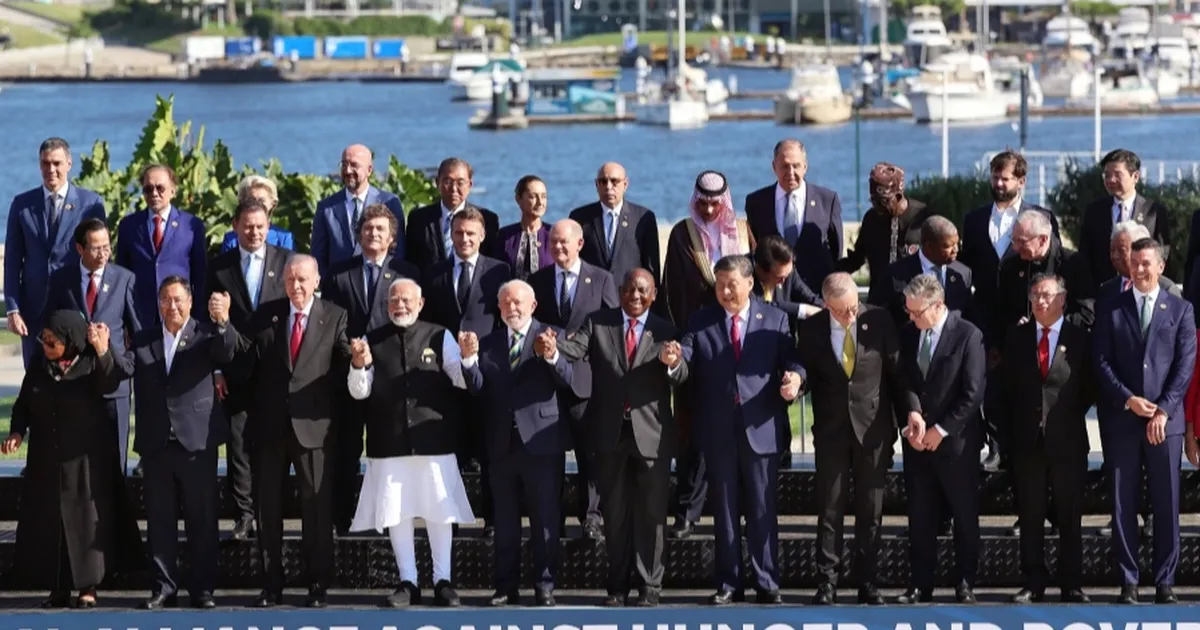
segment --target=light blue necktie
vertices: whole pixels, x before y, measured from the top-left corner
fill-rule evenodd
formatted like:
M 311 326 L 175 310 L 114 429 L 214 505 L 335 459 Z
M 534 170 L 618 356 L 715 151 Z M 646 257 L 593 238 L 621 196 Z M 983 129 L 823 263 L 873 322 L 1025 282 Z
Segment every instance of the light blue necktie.
M 443 237 L 444 251 L 447 258 L 451 257 L 454 252 L 452 238 L 451 239 L 452 231 L 452 221 L 453 213 L 445 216 L 443 220 L 444 221 L 442 233 L 443 233 Z
M 251 301 L 253 309 L 257 309 L 261 284 L 261 266 L 257 263 L 255 254 L 245 255 L 243 271 L 247 288 Z

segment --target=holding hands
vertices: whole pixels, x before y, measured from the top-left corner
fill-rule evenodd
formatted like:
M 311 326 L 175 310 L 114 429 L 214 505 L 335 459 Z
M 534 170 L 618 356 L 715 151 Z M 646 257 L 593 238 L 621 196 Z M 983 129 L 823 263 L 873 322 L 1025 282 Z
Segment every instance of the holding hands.
M 557 352 L 557 347 L 556 343 L 557 335 L 553 329 L 546 329 L 535 338 L 534 350 L 537 355 L 547 360 L 553 358 Z
M 914 411 L 909 413 L 908 417 L 907 426 L 902 431 L 902 436 L 908 440 L 911 447 L 915 450 L 926 450 L 925 442 L 926 434 L 926 425 L 922 415 L 918 412 Z M 934 431 L 931 433 L 938 433 Z
M 229 312 L 231 301 L 230 295 L 226 292 L 221 292 L 211 294 L 208 304 L 208 310 L 210 317 L 214 323 L 221 325 L 227 322 L 229 318 Z
M 660 361 L 669 368 L 673 368 L 677 367 L 682 359 L 682 348 L 678 341 L 668 341 L 663 343 L 660 349 L 659 356 Z
M 355 368 L 361 369 L 372 363 L 372 358 L 369 345 L 364 338 L 350 339 L 351 359 L 351 365 Z
M 799 395 L 800 388 L 803 382 L 803 378 L 793 371 L 785 371 L 783 374 L 780 394 L 785 400 L 790 402 L 795 400 Z
M 474 332 L 464 331 L 459 333 L 457 341 L 460 347 L 461 355 L 463 359 L 474 357 L 478 354 L 479 346 L 478 336 Z

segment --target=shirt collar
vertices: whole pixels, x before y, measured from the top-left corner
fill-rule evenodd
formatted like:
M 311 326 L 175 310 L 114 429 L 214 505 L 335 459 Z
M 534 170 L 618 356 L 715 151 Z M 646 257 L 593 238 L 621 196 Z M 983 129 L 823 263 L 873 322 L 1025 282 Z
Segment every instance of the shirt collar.
M 514 332 L 520 334 L 522 339 L 526 338 L 532 325 L 532 318 L 529 318 L 521 328 L 516 330 L 509 328 L 509 340 L 511 341 L 513 337 Z
M 360 197 L 348 189 L 344 189 L 347 201 L 348 202 L 352 202 L 356 199 L 362 200 L 364 208 L 366 204 L 366 199 L 369 195 L 370 189 L 369 185 Z
M 443 218 L 448 218 L 461 211 L 466 207 L 466 203 L 465 201 L 455 208 L 451 209 L 447 207 L 444 203 L 439 202 L 439 205 L 442 211 Z
M 619 215 L 623 208 L 623 201 L 611 209 L 602 202 L 600 204 L 604 213 L 612 215 Z
M 1128 208 L 1132 210 L 1134 204 L 1136 200 L 1137 196 L 1136 192 L 1127 199 L 1122 199 L 1118 197 L 1114 196 L 1113 198 L 1114 202 L 1114 206 L 1123 206 Z
M 644 312 L 643 314 L 636 318 L 632 318 L 629 314 L 622 310 L 623 320 L 623 326 L 626 330 L 628 327 L 628 323 L 630 319 L 635 319 L 643 329 L 646 323 L 649 311 Z
M 845 326 L 830 314 L 829 318 L 831 331 L 844 331 L 848 329 Z M 856 329 L 857 320 L 854 320 L 848 328 L 851 331 L 857 330 Z
M 923 273 L 931 273 L 937 266 L 925 256 L 922 249 L 918 248 L 918 255 Z
M 934 337 L 940 339 L 945 325 L 948 319 L 949 309 L 945 308 L 941 316 L 932 329 Z
M 250 251 L 246 249 L 239 244 L 238 248 L 240 252 L 240 257 L 243 261 L 249 256 L 253 256 L 261 258 L 265 258 L 265 244 L 256 251 Z
M 1051 331 L 1055 334 L 1059 334 L 1061 332 L 1061 328 L 1065 319 L 1063 315 L 1059 315 L 1061 316 L 1049 327 Z M 1043 327 L 1035 321 L 1037 328 L 1038 332 L 1042 332 Z
M 472 268 L 476 268 L 479 257 L 481 255 L 477 252 L 470 257 L 464 261 L 471 264 Z M 463 259 L 459 257 L 457 253 L 454 254 L 456 264 L 455 262 L 455 267 L 460 266 L 463 261 Z
M 1158 284 L 1155 284 L 1150 293 L 1143 293 L 1138 290 L 1136 286 L 1131 285 L 1131 290 L 1134 295 L 1136 304 L 1140 307 L 1143 297 L 1148 297 L 1151 303 L 1156 303 L 1160 292 L 1160 288 Z
M 750 302 L 747 300 L 747 304 L 736 314 L 742 323 L 746 323 L 748 321 L 750 306 Z M 732 314 L 727 311 L 725 313 L 725 319 L 727 323 L 731 321 L 734 314 Z
M 48 197 L 52 194 L 61 199 L 65 199 L 69 186 L 69 182 L 64 182 L 62 186 L 57 191 L 52 191 L 43 185 L 43 198 Z
M 160 212 L 148 208 L 148 214 L 152 222 L 155 215 L 162 217 L 164 221 L 168 218 L 173 208 L 174 207 L 169 205 L 166 209 Z
M 295 306 L 289 300 L 289 320 L 294 320 L 296 312 L 301 312 L 307 320 L 309 316 L 315 300 L 315 298 L 310 298 L 302 310 L 297 310 Z
M 1019 193 L 1008 208 L 1001 209 L 994 201 L 992 208 L 992 216 L 997 218 L 1002 217 L 1005 215 L 1015 215 L 1019 213 L 1023 201 L 1022 197 Z
M 102 278 L 105 268 L 103 266 L 94 271 L 95 272 L 89 270 L 85 267 L 81 261 L 79 265 L 81 272 L 83 278 L 87 278 L 91 273 L 96 280 Z
M 362 254 L 362 258 L 364 262 L 364 266 L 368 263 L 374 263 L 378 267 L 382 268 L 387 261 L 388 255 L 386 251 L 376 259 L 368 259 L 366 253 Z
M 564 269 L 560 266 L 558 267 L 560 276 L 563 271 L 569 271 L 577 277 L 579 277 L 581 270 L 581 260 L 578 256 L 571 266 Z
M 776 198 L 779 201 L 785 201 L 790 196 L 795 196 L 798 198 L 806 196 L 806 181 L 802 180 L 799 186 L 793 191 L 789 193 L 783 189 L 781 185 L 777 183 L 775 188 Z
M 162 326 L 162 330 L 164 339 L 168 339 L 175 340 L 187 327 L 190 321 L 190 317 L 185 319 L 185 320 L 179 330 L 179 332 L 173 335 L 167 328 L 164 323 Z

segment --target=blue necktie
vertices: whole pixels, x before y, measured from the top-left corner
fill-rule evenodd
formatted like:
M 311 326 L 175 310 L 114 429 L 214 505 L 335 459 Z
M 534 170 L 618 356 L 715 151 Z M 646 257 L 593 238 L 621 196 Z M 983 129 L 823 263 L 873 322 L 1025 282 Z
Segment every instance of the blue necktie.
M 256 254 L 245 255 L 244 262 L 243 273 L 253 309 L 257 309 L 261 284 L 261 266 L 255 263 Z
M 366 292 L 368 309 L 372 308 L 375 301 L 376 291 L 376 287 L 378 280 L 378 273 L 379 267 L 374 263 L 367 262 L 366 267 L 367 281 Z

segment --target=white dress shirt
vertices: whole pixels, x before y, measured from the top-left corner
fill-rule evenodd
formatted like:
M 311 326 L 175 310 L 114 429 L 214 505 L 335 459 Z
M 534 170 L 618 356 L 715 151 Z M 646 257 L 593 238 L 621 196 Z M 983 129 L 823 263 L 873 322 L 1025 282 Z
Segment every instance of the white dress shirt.
M 934 275 L 944 287 L 946 283 L 945 272 L 946 274 L 946 265 L 939 270 L 935 264 L 926 257 L 921 249 L 918 249 L 918 255 L 922 270 L 922 274 Z
M 561 297 L 564 290 L 568 291 L 569 302 L 573 307 L 581 272 L 581 260 L 577 257 L 570 267 L 565 269 L 556 265 L 556 290 L 555 295 L 561 304 Z M 563 272 L 569 272 L 569 283 L 567 280 L 568 276 Z M 564 287 L 564 282 L 568 283 Z
M 616 231 L 619 224 L 617 223 L 623 208 L 623 201 L 613 208 L 608 207 L 601 201 L 602 214 L 604 221 L 604 226 L 605 232 L 604 237 L 610 248 L 610 250 L 615 241 Z
M 452 280 L 455 293 L 457 296 L 459 276 L 464 259 L 460 258 L 454 253 L 455 261 Z M 468 280 L 473 281 L 474 277 L 478 272 L 478 260 L 481 255 L 477 252 L 464 261 L 470 264 L 469 276 Z
M 946 322 L 950 311 L 946 309 L 930 331 L 921 331 L 922 336 L 927 334 L 931 335 L 930 340 L 930 355 L 931 359 L 935 355 L 937 346 L 940 340 Z M 934 425 L 943 438 L 947 436 L 948 432 L 939 425 Z M 920 343 L 918 346 L 918 352 L 920 352 Z
M 173 334 L 163 325 L 162 329 L 163 337 L 163 342 L 164 358 L 167 372 L 170 373 L 182 333 L 191 318 L 186 318 L 177 335 Z
M 635 329 L 635 336 L 640 346 L 641 337 L 644 333 L 649 310 L 637 318 L 633 318 L 623 311 L 621 338 L 622 342 L 622 350 L 624 347 L 624 339 L 630 325 L 630 321 L 633 320 L 637 322 Z
M 1121 221 L 1123 208 L 1127 217 L 1125 220 L 1134 220 L 1133 208 L 1137 195 L 1133 194 L 1127 199 L 1113 198 L 1112 213 L 1114 226 Z
M 294 324 L 296 313 L 302 313 L 301 324 L 301 335 L 305 332 L 309 323 L 310 313 L 314 302 L 314 298 L 310 298 L 307 304 L 301 310 L 297 310 L 294 304 L 289 303 L 289 316 L 287 321 L 288 335 L 288 342 L 291 343 L 291 331 Z
M 148 213 L 147 226 L 152 245 L 155 233 L 155 225 L 154 218 L 156 215 L 162 218 L 161 224 L 165 243 L 165 236 L 168 229 L 168 222 L 171 206 L 169 206 L 161 212 L 156 212 L 151 208 Z
M 454 337 L 448 330 L 443 333 L 442 350 L 442 371 L 451 381 L 452 386 L 459 389 L 466 389 L 465 383 L 462 372 L 464 361 L 461 356 L 461 350 Z M 361 368 L 351 367 L 348 374 L 347 381 L 349 391 L 354 400 L 363 400 L 368 398 L 371 394 L 374 378 L 374 365 L 368 365 Z
M 798 225 L 802 226 L 805 220 L 807 197 L 807 181 L 802 181 L 797 189 L 788 194 L 778 183 L 775 189 L 775 214 L 777 229 L 781 235 L 785 233 L 787 227 L 786 218 L 789 198 L 794 198 L 798 214 Z
M 365 253 L 363 256 L 364 263 L 362 269 L 365 294 L 369 294 L 371 289 L 370 279 L 367 264 L 374 264 L 377 270 L 376 282 L 382 276 L 384 269 L 384 264 L 387 259 L 387 253 L 385 252 L 375 260 L 367 260 Z
M 847 329 L 836 319 L 830 315 L 830 335 L 831 345 L 835 357 L 841 358 L 843 354 L 843 348 Z M 848 329 L 853 343 L 857 346 L 857 321 L 853 321 Z
M 81 288 L 83 291 L 83 295 L 86 301 L 87 290 L 88 284 L 96 284 L 98 293 L 101 289 L 105 267 L 100 267 L 94 271 L 88 270 L 81 261 L 79 265 L 81 273 Z
M 64 183 L 58 190 L 52 191 L 43 185 L 43 191 L 42 196 L 43 200 L 47 199 L 53 194 L 55 198 L 55 206 L 61 208 L 67 195 L 69 183 Z M 49 212 L 50 208 L 47 208 L 47 212 Z M 48 213 L 46 218 L 49 218 Z
M 1143 306 L 1143 298 L 1149 298 L 1149 311 L 1152 317 L 1156 306 L 1160 291 L 1159 285 L 1155 284 L 1150 293 L 1142 293 L 1135 286 L 1131 285 L 1131 290 L 1135 299 L 1135 310 L 1139 317 L 1139 324 Z
M 989 237 L 998 257 L 1003 257 L 1011 245 L 1011 234 L 1023 199 L 1018 196 L 1008 208 L 1001 209 L 994 202 L 993 204 L 988 227 Z

